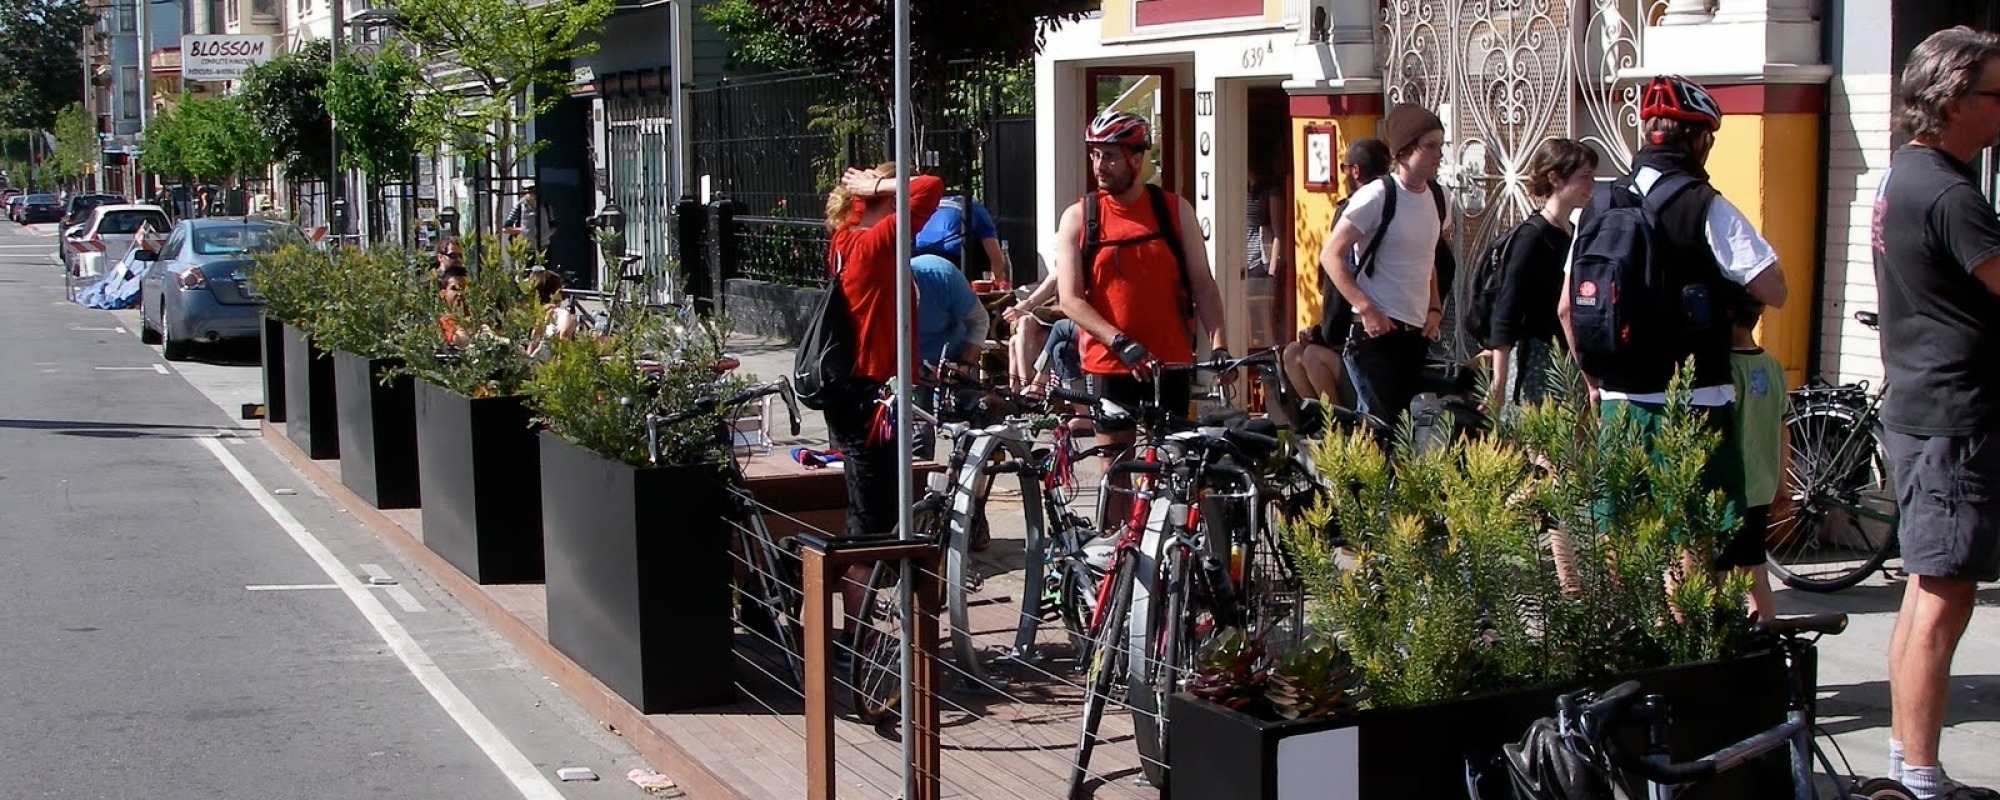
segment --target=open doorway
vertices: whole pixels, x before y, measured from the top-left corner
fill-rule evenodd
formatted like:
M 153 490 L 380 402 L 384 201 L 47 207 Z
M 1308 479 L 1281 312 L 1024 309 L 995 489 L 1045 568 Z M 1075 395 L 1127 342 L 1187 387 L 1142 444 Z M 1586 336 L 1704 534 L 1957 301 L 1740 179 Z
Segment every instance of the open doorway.
M 1246 221 L 1245 293 L 1248 307 L 1248 344 L 1251 349 L 1281 344 L 1290 339 L 1294 287 L 1303 268 L 1293 254 L 1292 205 L 1289 174 L 1291 162 L 1292 134 L 1287 95 L 1280 85 L 1256 86 L 1248 88 L 1246 151 L 1248 182 Z

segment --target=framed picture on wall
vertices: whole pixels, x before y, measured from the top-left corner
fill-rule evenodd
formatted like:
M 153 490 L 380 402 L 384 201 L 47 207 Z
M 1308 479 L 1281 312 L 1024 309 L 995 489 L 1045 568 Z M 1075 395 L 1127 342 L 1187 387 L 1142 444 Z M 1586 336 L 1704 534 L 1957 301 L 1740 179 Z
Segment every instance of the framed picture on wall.
M 1303 139 L 1304 155 L 1304 167 L 1303 172 L 1305 188 L 1310 191 L 1329 192 L 1335 191 L 1338 185 L 1336 164 L 1335 145 L 1335 125 L 1323 123 L 1313 123 L 1305 126 Z

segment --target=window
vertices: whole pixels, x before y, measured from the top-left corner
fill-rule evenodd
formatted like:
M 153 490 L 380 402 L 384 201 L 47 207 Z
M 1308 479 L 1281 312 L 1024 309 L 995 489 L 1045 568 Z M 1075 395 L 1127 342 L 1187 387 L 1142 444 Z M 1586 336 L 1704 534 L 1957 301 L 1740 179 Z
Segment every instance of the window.
M 230 255 L 266 250 L 276 247 L 283 232 L 283 226 L 263 224 L 250 224 L 246 225 L 202 226 L 193 232 L 193 251 L 196 256 Z
M 117 4 L 115 8 L 117 19 L 118 33 L 133 33 L 136 28 L 135 18 L 136 14 L 135 2 L 143 2 L 147 0 L 128 0 L 130 1 Z
M 227 24 L 234 25 L 240 23 L 239 8 L 240 4 L 239 0 L 226 0 L 225 5 L 225 20 Z
M 140 114 L 140 81 L 139 68 L 135 66 L 120 67 L 119 87 L 122 97 L 121 116 L 130 119 L 137 119 Z
M 132 235 L 144 224 L 150 223 L 155 231 L 167 230 L 171 227 L 164 215 L 158 211 L 146 210 L 121 210 L 105 213 L 96 226 L 95 233 L 99 235 Z
M 188 229 L 185 225 L 175 230 L 163 246 L 158 259 L 162 261 L 169 261 L 178 257 L 186 241 L 186 233 Z

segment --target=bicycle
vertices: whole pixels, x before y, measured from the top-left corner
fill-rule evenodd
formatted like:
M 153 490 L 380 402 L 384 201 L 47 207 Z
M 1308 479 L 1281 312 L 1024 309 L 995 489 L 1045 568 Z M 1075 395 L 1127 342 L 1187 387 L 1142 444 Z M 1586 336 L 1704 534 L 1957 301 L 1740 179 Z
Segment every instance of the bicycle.
M 1888 574 L 1885 563 L 1899 551 L 1898 520 L 1893 483 L 1878 414 L 1887 386 L 1871 391 L 1864 381 L 1836 387 L 1815 383 L 1790 393 L 1791 407 L 1786 416 L 1790 462 L 1779 494 L 1785 502 L 1775 509 L 1767 534 L 1767 565 L 1788 587 L 1825 593 L 1850 588 L 1877 571 Z M 1879 324 L 1876 313 L 1856 312 L 1855 319 L 1873 330 Z M 1776 512 L 1783 509 L 1791 512 L 1780 518 Z
M 1810 661 L 1818 638 L 1843 632 L 1848 622 L 1846 614 L 1823 614 L 1761 622 L 1760 631 L 1776 637 L 1788 679 L 1785 721 L 1695 760 L 1678 763 L 1666 749 L 1666 730 L 1671 721 L 1667 700 L 1658 695 L 1644 695 L 1641 683 L 1629 680 L 1599 694 L 1586 690 L 1559 697 L 1557 718 L 1536 721 L 1523 743 L 1504 746 L 1505 760 L 1519 800 L 1609 800 L 1628 775 L 1637 777 L 1649 800 L 1672 800 L 1683 786 L 1701 783 L 1780 749 L 1788 751 L 1793 800 L 1815 800 L 1819 795 L 1814 766 L 1822 767 L 1829 777 L 1841 775 L 1816 740 L 1813 710 L 1814 687 L 1803 663 Z M 1840 797 L 1856 800 L 1906 800 L 1912 795 L 1897 782 L 1884 778 L 1861 779 L 1850 774 L 1836 787 Z M 1644 725 L 1645 753 L 1630 752 L 1617 735 L 1623 722 Z
M 1298 631 L 1303 606 L 1300 580 L 1274 526 L 1284 504 L 1267 505 L 1266 476 L 1280 472 L 1266 467 L 1289 447 L 1268 420 L 1231 419 L 1223 424 L 1203 424 L 1175 417 L 1158 407 L 1160 375 L 1169 370 L 1228 372 L 1244 366 L 1278 370 L 1275 354 L 1156 368 L 1155 405 L 1127 413 L 1146 433 L 1130 454 L 1107 470 L 1100 507 L 1115 493 L 1130 494 L 1132 509 L 1113 538 L 1111 561 L 1100 583 L 1087 635 L 1095 641 L 1086 681 L 1084 724 L 1070 782 L 1072 796 L 1081 791 L 1112 684 L 1123 674 L 1145 777 L 1155 785 L 1165 785 L 1165 697 L 1178 688 L 1204 638 L 1228 627 L 1246 628 L 1254 637 L 1289 623 Z M 1109 412 L 1122 411 L 1113 402 L 1098 401 Z M 1113 490 L 1122 475 L 1132 488 Z
M 762 636 L 777 649 L 794 683 L 802 685 L 805 673 L 802 657 L 802 628 L 800 616 L 803 600 L 800 557 L 789 539 L 781 543 L 774 538 L 747 483 L 741 460 L 732 446 L 726 483 L 728 494 L 725 520 L 734 528 L 742 568 L 736 578 L 740 599 L 738 606 L 739 625 Z M 649 462 L 657 465 L 661 461 L 660 430 L 725 409 L 739 410 L 748 404 L 773 395 L 780 396 L 787 408 L 791 432 L 795 437 L 801 429 L 801 417 L 789 380 L 783 377 L 758 385 L 726 398 L 704 397 L 687 410 L 668 415 L 645 416 Z M 733 434 L 726 421 L 716 433 L 726 443 Z

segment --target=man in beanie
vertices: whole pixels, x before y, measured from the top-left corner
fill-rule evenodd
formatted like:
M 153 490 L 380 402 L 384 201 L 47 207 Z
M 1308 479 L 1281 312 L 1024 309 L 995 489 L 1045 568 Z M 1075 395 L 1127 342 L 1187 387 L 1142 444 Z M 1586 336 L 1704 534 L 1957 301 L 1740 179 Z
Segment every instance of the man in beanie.
M 1363 408 L 1390 422 L 1406 411 L 1416 393 L 1431 340 L 1437 335 L 1443 316 L 1437 272 L 1437 251 L 1448 217 L 1434 181 L 1442 159 L 1445 127 L 1435 114 L 1415 104 L 1399 104 L 1383 120 L 1383 138 L 1393 158 L 1390 175 L 1360 187 L 1349 199 L 1320 254 L 1320 263 L 1341 297 L 1354 307 L 1354 321 L 1347 336 L 1350 365 Z M 1352 267 L 1344 255 L 1358 249 L 1361 254 Z M 1393 204 L 1401 213 L 1384 214 Z

